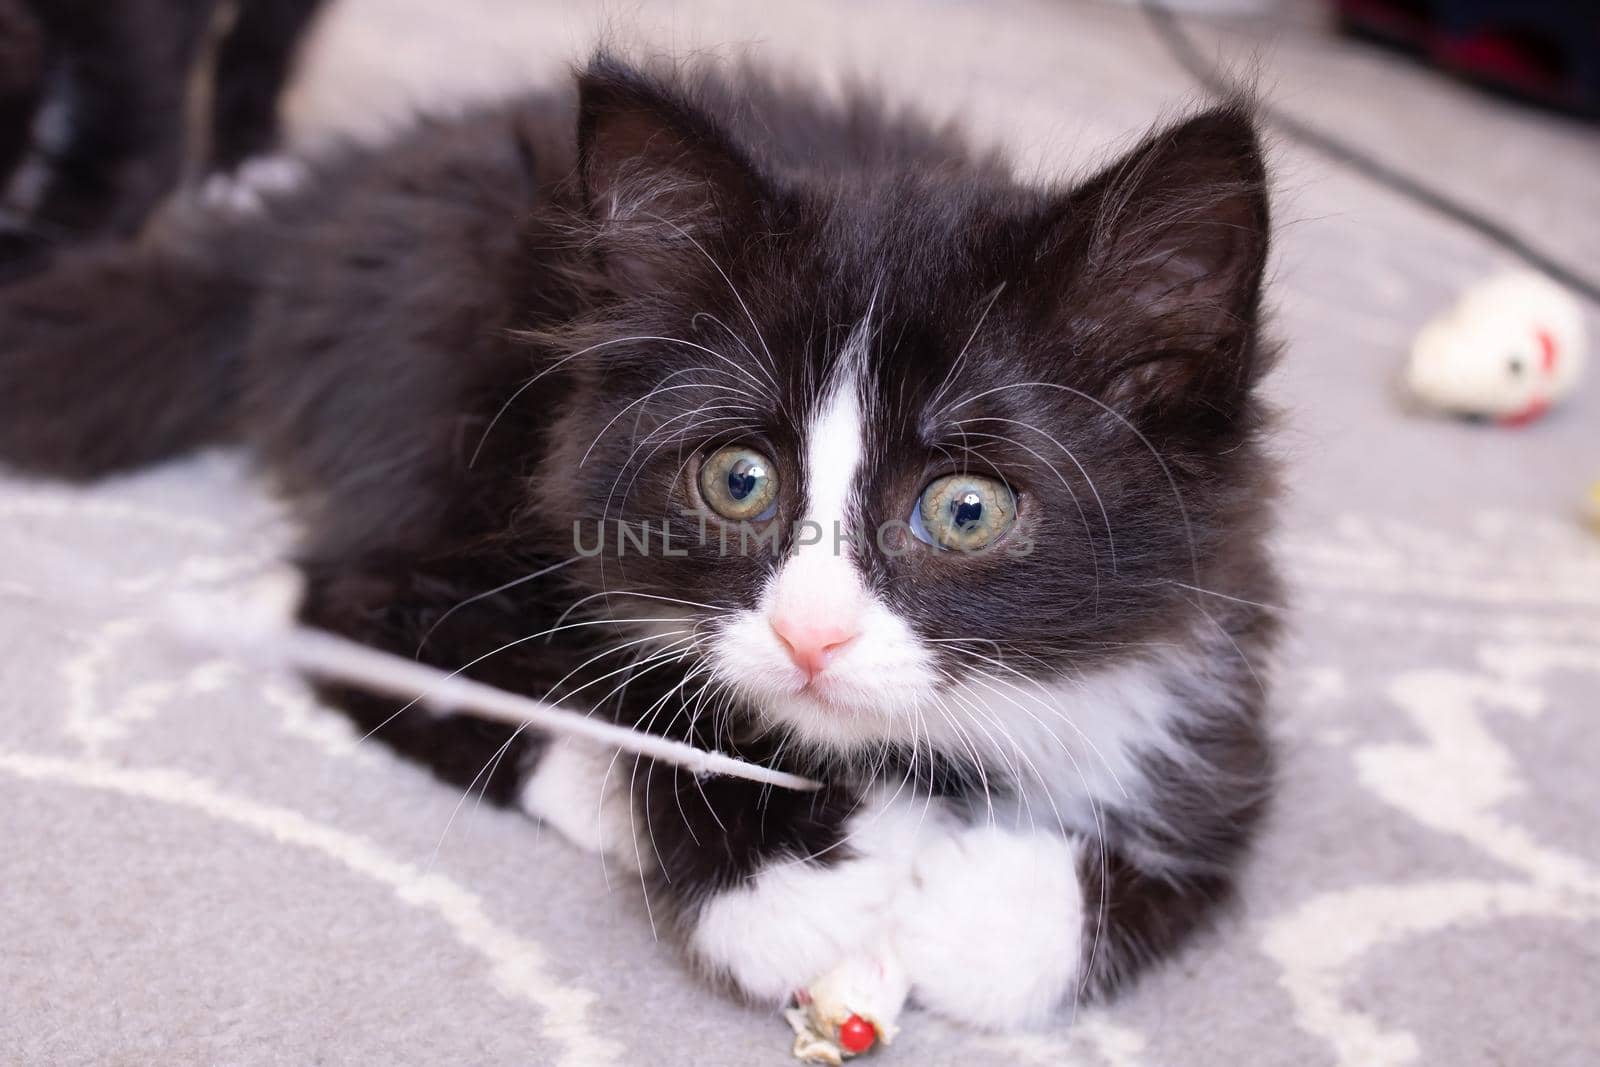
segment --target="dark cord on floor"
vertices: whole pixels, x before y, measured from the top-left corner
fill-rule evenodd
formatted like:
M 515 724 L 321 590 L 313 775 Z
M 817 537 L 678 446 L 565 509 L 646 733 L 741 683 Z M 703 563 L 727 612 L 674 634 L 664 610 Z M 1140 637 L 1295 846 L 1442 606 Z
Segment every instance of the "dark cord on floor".
M 1600 282 L 1587 277 L 1538 248 L 1502 223 L 1469 207 L 1345 141 L 1259 102 L 1256 110 L 1272 126 L 1294 140 L 1365 177 L 1469 229 L 1599 306 Z M 1176 63 L 1206 90 L 1220 96 L 1236 95 L 1239 90 L 1207 62 L 1177 16 L 1160 0 L 1142 0 L 1141 6 L 1151 26 Z

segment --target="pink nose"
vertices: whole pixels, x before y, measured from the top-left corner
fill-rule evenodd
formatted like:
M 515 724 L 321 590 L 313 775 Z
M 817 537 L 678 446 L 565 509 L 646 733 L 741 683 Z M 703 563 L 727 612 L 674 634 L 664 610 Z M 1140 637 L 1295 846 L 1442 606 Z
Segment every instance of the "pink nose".
M 854 621 L 844 622 L 817 620 L 801 620 L 791 616 L 779 615 L 771 619 L 771 627 L 792 661 L 805 675 L 809 682 L 824 670 L 833 654 L 859 636 L 859 630 Z

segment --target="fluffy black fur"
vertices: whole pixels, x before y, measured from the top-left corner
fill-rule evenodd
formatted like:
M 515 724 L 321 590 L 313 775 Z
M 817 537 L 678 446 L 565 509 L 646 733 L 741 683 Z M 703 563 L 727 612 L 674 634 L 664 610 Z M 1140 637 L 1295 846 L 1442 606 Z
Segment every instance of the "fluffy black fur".
M 1272 646 L 1277 585 L 1263 550 L 1274 477 L 1260 445 L 1267 415 L 1253 388 L 1272 360 L 1261 330 L 1260 285 L 1268 241 L 1266 179 L 1249 109 L 1231 102 L 1153 134 L 1110 168 L 1074 188 L 1031 188 L 950 131 L 856 94 L 840 105 L 750 74 L 645 74 L 601 57 L 566 91 L 539 93 L 451 122 L 425 122 L 393 145 L 325 162 L 310 188 L 249 221 L 194 219 L 181 211 L 142 244 L 65 255 L 49 271 L 0 291 L 0 455 L 20 469 L 90 479 L 218 441 L 247 444 L 304 518 L 305 621 L 501 685 L 826 779 L 820 795 L 771 793 L 742 780 L 697 781 L 649 764 L 634 777 L 635 804 L 654 831 L 653 898 L 692 908 L 779 855 L 847 859 L 840 828 L 875 775 L 895 781 L 913 766 L 909 744 L 841 754 L 798 744 L 735 702 L 698 718 L 657 712 L 691 664 L 663 660 L 617 689 L 584 686 L 618 664 L 601 657 L 642 593 L 750 608 L 774 560 L 694 545 L 692 464 L 728 440 L 761 440 L 789 486 L 804 486 L 798 439 L 846 334 L 871 313 L 869 437 L 856 518 L 866 529 L 902 516 L 923 485 L 954 463 L 1004 471 L 1031 555 L 885 554 L 867 540 L 859 558 L 874 590 L 923 637 L 965 636 L 991 644 L 1038 678 L 1075 678 L 1213 633 L 1196 678 L 1170 680 L 1192 698 L 1178 756 L 1149 756 L 1151 794 L 1106 810 L 1106 850 L 1088 849 L 1082 874 L 1099 949 L 1085 961 L 1087 986 L 1103 990 L 1188 936 L 1222 896 L 1260 814 L 1271 770 L 1254 663 Z M 509 801 L 540 742 L 461 717 L 437 719 L 350 691 L 330 692 L 361 726 L 454 783 Z M 622 517 L 668 523 L 690 557 L 573 558 L 572 525 Z M 747 423 L 681 418 L 728 390 L 707 349 L 773 376 Z M 976 790 L 980 770 L 958 751 L 916 763 L 921 787 L 956 797 Z M 487 653 L 575 618 L 591 624 Z M 959 646 L 941 644 L 944 670 L 963 670 Z M 779 519 L 791 523 L 804 492 L 791 492 Z

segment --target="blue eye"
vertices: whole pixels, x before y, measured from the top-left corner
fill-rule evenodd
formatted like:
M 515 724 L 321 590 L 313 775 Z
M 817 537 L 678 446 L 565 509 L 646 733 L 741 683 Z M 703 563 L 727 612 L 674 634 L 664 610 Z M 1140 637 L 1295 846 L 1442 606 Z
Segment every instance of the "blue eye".
M 701 494 L 708 506 L 720 516 L 733 520 L 764 521 L 776 514 L 778 484 L 771 460 L 753 449 L 737 446 L 719 450 L 702 464 L 699 480 Z
M 936 479 L 924 488 L 912 512 L 909 524 L 914 536 L 935 547 L 972 552 L 988 547 L 1011 527 L 1016 517 L 1016 499 L 1009 487 L 996 479 L 967 475 L 951 475 Z

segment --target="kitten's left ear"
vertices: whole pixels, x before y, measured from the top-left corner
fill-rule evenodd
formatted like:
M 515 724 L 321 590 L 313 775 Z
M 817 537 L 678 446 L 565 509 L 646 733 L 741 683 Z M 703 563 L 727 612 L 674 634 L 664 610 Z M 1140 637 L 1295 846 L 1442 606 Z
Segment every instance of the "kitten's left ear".
M 762 196 L 762 185 L 754 167 L 707 114 L 664 84 L 601 55 L 579 77 L 579 170 L 585 207 L 600 228 L 611 266 L 641 282 L 657 281 L 676 266 L 686 246 L 723 228 L 744 226 Z
M 1204 400 L 1214 407 L 1238 398 L 1263 368 L 1254 340 L 1269 235 L 1266 173 L 1254 122 L 1247 104 L 1230 102 L 1152 135 L 1121 161 L 1071 192 L 1058 207 L 1055 248 L 1048 258 L 1072 273 L 1064 311 L 1099 333 L 1112 350 L 1104 354 L 1120 366 L 1120 379 L 1106 390 L 1149 403 Z

